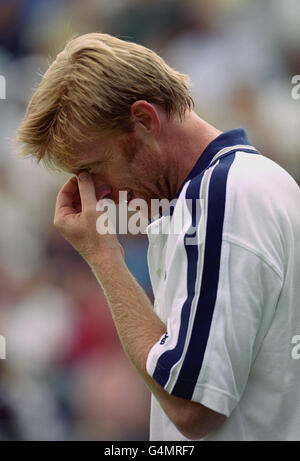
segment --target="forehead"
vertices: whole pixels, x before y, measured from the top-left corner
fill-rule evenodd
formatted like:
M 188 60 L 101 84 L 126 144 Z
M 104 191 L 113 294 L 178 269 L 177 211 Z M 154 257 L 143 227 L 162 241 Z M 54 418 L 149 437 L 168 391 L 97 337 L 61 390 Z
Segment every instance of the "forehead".
M 107 161 L 111 158 L 114 150 L 113 145 L 113 141 L 110 139 L 99 138 L 88 143 L 77 145 L 79 146 L 74 147 L 74 153 L 72 157 L 69 162 L 68 169 L 75 173 L 89 166 Z

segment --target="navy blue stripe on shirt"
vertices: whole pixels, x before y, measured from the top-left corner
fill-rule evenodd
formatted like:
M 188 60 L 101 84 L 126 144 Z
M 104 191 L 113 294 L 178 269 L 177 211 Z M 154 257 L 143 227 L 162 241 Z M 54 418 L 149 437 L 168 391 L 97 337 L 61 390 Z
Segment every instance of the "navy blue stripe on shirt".
M 187 399 L 191 399 L 195 388 L 202 364 L 207 344 L 217 296 L 219 277 L 223 227 L 226 199 L 226 189 L 228 173 L 231 166 L 235 158 L 235 154 L 230 154 L 223 158 L 215 168 L 212 173 L 209 184 L 208 197 L 207 220 L 202 278 L 200 291 L 192 330 L 187 351 L 175 384 L 171 392 L 173 394 Z
M 210 168 L 217 162 L 223 158 L 226 157 L 231 154 L 240 151 L 244 153 L 247 153 L 261 155 L 259 151 L 254 148 L 252 149 L 248 148 L 244 148 L 236 149 L 238 148 L 233 148 L 233 149 L 219 156 L 218 156 L 213 162 L 211 158 L 211 163 L 203 170 L 197 172 L 198 169 L 203 167 L 203 164 L 200 163 L 201 156 L 197 163 L 194 167 L 192 171 L 181 186 L 176 195 L 174 199 L 174 203 L 176 204 L 176 200 L 177 200 L 183 188 L 185 183 L 189 180 L 193 179 L 194 175 L 199 174 L 208 168 Z M 175 205 L 171 205 L 163 214 L 164 215 L 168 215 L 172 216 L 173 214 Z
M 190 183 L 187 189 L 185 198 L 190 200 L 186 202 L 192 217 L 191 225 L 184 237 L 185 248 L 187 255 L 187 259 L 188 263 L 187 268 L 187 297 L 182 308 L 179 333 L 176 345 L 173 349 L 165 351 L 158 359 L 154 372 L 152 376 L 163 388 L 168 381 L 171 369 L 178 361 L 183 353 L 188 327 L 192 302 L 195 295 L 195 287 L 197 275 L 198 255 L 198 244 L 186 245 L 186 238 L 193 238 L 193 230 L 198 228 L 199 223 L 195 220 L 200 219 L 199 213 L 193 213 L 194 205 L 199 198 L 200 194 L 200 188 L 204 173 L 204 171 L 192 181 Z
M 224 156 L 215 167 L 210 178 L 208 197 L 207 220 L 202 278 L 193 326 L 186 354 L 176 381 L 171 393 L 184 398 L 191 399 L 201 367 L 209 334 L 215 304 L 218 285 L 224 215 L 225 211 L 226 186 L 228 173 L 235 156 L 234 152 Z M 180 327 L 176 345 L 172 350 L 167 350 L 159 357 L 152 377 L 163 387 L 168 383 L 172 367 L 180 360 L 185 346 L 192 305 L 195 295 L 195 287 L 197 278 L 199 253 L 197 244 L 189 245 L 187 239 L 191 238 L 191 228 L 198 228 L 198 223 L 194 220 L 199 218 L 199 213 L 192 213 L 192 220 L 191 227 L 185 235 L 184 241 L 187 258 L 187 297 L 181 311 Z M 200 189 L 204 171 L 191 181 L 186 191 L 186 199 L 191 199 L 188 204 L 200 197 Z

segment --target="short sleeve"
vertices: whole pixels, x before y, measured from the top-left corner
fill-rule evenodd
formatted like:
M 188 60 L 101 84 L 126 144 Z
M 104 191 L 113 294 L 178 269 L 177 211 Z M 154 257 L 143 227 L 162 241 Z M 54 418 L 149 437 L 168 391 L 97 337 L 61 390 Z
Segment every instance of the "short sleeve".
M 171 394 L 196 401 L 212 409 L 228 416 L 239 401 L 246 385 L 252 365 L 264 337 L 272 320 L 280 291 L 281 283 L 279 276 L 261 257 L 235 243 L 224 241 L 222 245 L 221 267 L 216 296 L 212 311 L 208 313 L 206 304 L 213 295 L 212 293 L 199 293 L 199 289 L 193 292 L 193 299 L 171 299 L 172 307 L 167 322 L 167 332 L 151 349 L 147 362 L 148 373 L 155 379 Z

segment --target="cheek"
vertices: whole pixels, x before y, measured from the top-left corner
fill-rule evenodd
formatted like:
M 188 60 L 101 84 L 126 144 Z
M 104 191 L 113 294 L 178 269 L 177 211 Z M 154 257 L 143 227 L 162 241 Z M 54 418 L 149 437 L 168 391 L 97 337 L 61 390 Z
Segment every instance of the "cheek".
M 142 148 L 141 144 L 135 137 L 133 133 L 129 133 L 122 137 L 118 140 L 118 149 L 122 154 L 122 156 L 126 163 L 127 163 L 131 164 L 134 160 L 138 151 Z

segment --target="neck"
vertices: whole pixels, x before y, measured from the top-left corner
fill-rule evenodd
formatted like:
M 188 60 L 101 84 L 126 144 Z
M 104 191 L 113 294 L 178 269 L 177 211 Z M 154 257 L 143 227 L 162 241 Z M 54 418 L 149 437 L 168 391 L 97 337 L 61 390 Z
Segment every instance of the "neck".
M 221 134 L 221 131 L 200 118 L 193 112 L 189 112 L 182 121 L 175 119 L 168 122 L 167 136 L 165 138 L 165 143 L 167 156 L 166 160 L 168 165 L 167 172 L 170 193 L 173 198 L 182 184 L 209 143 Z

